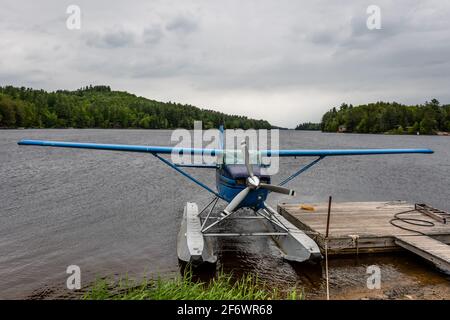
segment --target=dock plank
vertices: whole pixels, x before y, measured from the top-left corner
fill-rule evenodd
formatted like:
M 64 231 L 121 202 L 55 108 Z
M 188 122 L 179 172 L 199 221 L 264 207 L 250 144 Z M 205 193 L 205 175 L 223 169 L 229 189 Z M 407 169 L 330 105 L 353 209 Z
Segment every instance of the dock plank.
M 413 204 L 402 201 L 389 201 L 385 202 L 349 202 L 333 203 L 331 209 L 330 227 L 328 240 L 329 254 L 350 254 L 368 252 L 386 252 L 399 250 L 403 248 L 399 243 L 405 236 L 410 240 L 423 234 L 433 241 L 421 248 L 429 250 L 430 254 L 444 252 L 443 260 L 448 259 L 447 252 L 450 242 L 450 224 L 441 223 L 418 211 L 409 212 L 405 217 L 419 219 L 433 223 L 433 227 L 413 226 L 398 222 L 418 232 L 404 230 L 391 224 L 390 220 L 398 213 L 415 209 Z M 295 226 L 304 231 L 317 242 L 320 247 L 324 249 L 328 203 L 309 203 L 307 207 L 313 207 L 313 211 L 302 209 L 302 204 L 282 203 L 278 205 L 278 212 Z M 442 245 L 437 246 L 435 241 Z
M 450 273 L 450 246 L 432 238 L 427 236 L 421 235 L 415 236 L 400 236 L 396 237 L 395 243 L 404 248 L 428 260 L 433 263 L 446 273 Z

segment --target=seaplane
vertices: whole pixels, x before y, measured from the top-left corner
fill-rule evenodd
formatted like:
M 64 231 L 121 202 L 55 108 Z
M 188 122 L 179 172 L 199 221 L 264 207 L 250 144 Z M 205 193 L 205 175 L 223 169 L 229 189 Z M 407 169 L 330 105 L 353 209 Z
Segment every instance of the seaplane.
M 307 150 L 303 149 L 285 150 L 249 150 L 248 136 L 243 140 L 240 147 L 233 150 L 224 149 L 224 130 L 222 125 L 219 129 L 220 139 L 218 148 L 203 148 L 106 144 L 34 140 L 25 139 L 18 142 L 19 145 L 70 148 L 89 149 L 128 152 L 149 153 L 211 194 L 213 199 L 200 210 L 195 202 L 186 203 L 177 240 L 177 254 L 180 261 L 194 266 L 217 263 L 216 240 L 221 237 L 267 236 L 272 238 L 279 248 L 283 258 L 293 262 L 316 261 L 323 257 L 317 244 L 304 232 L 296 227 L 275 210 L 268 205 L 267 198 L 272 192 L 294 197 L 295 191 L 284 186 L 289 182 L 304 173 L 325 158 L 333 157 L 373 155 L 410 154 L 430 154 L 434 152 L 429 149 L 329 149 Z M 271 183 L 271 175 L 264 169 L 267 165 L 260 159 L 264 157 L 303 157 L 314 158 L 308 164 L 300 166 L 296 171 L 276 185 Z M 221 160 L 209 165 L 199 165 L 176 163 L 163 156 L 168 154 L 205 155 L 216 157 Z M 223 230 L 228 219 L 260 219 L 265 229 L 260 232 L 242 232 L 242 227 L 237 230 Z M 214 169 L 216 174 L 216 191 L 183 169 L 186 167 L 193 168 Z M 226 202 L 225 208 L 217 210 L 219 200 Z M 228 153 L 234 154 L 234 157 L 223 157 Z

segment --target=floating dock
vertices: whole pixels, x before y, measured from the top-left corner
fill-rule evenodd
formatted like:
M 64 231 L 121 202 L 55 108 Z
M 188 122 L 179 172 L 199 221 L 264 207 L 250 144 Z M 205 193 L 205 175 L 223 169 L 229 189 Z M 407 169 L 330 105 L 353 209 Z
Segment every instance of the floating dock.
M 390 252 L 405 249 L 433 263 L 444 272 L 450 273 L 450 214 L 426 205 L 411 204 L 403 201 L 392 201 L 390 202 L 350 202 L 332 203 L 329 226 L 328 247 L 328 255 L 369 253 L 382 252 Z M 313 203 L 308 205 L 282 203 L 278 204 L 278 212 L 289 221 L 316 241 L 322 252 L 324 252 L 328 211 L 328 203 Z

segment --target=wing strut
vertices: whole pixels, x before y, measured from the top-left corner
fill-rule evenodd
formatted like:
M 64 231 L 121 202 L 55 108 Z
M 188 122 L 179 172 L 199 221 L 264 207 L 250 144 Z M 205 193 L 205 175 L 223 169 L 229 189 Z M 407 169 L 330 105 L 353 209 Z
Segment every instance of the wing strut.
M 219 194 L 206 185 L 189 174 L 183 170 L 178 167 L 177 165 L 155 153 L 151 154 L 160 160 L 167 165 L 171 167 L 181 174 L 189 179 L 201 187 L 213 194 L 217 197 L 221 199 L 223 199 L 223 197 Z
M 290 181 L 295 178 L 302 173 L 306 171 L 316 164 L 326 156 L 320 156 L 320 157 L 316 159 L 308 164 L 304 166 L 300 169 L 284 180 L 279 184 L 279 186 L 283 186 L 284 185 Z

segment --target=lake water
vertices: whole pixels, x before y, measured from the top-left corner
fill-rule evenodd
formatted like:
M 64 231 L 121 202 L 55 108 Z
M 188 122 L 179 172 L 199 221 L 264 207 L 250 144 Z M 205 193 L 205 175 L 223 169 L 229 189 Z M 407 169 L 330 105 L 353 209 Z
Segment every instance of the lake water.
M 150 155 L 101 151 L 18 146 L 16 142 L 23 138 L 108 143 L 155 145 L 170 145 L 171 130 L 120 130 L 0 130 L 0 298 L 25 298 L 37 293 L 49 297 L 69 294 L 65 287 L 67 265 L 80 265 L 83 285 L 99 276 L 128 274 L 132 276 L 177 274 L 179 270 L 176 254 L 176 238 L 185 201 L 194 201 L 202 205 L 210 201 L 210 195 Z M 294 202 L 326 202 L 330 194 L 335 201 L 380 201 L 401 200 L 426 203 L 450 212 L 450 137 L 340 134 L 314 132 L 280 131 L 281 148 L 405 148 L 428 147 L 436 152 L 432 155 L 403 155 L 346 157 L 326 158 L 318 165 L 288 185 L 298 192 Z M 330 265 L 331 293 L 343 297 L 360 297 L 365 296 L 391 298 L 417 292 L 417 286 L 427 288 L 421 297 L 450 297 L 448 278 L 434 270 L 417 258 L 407 254 L 395 254 L 340 258 L 332 260 Z M 242 239 L 225 241 L 219 260 L 218 268 L 237 273 L 252 272 L 269 283 L 283 287 L 296 285 L 303 288 L 307 297 L 319 298 L 324 296 L 323 265 L 296 265 L 284 261 L 270 240 L 261 238 Z M 366 292 L 366 265 L 378 264 L 383 272 L 385 289 L 380 293 Z M 278 183 L 309 159 L 281 159 L 280 173 L 272 179 Z M 193 173 L 209 185 L 214 187 L 214 170 L 202 169 Z M 288 198 L 276 195 L 268 200 L 273 205 Z

